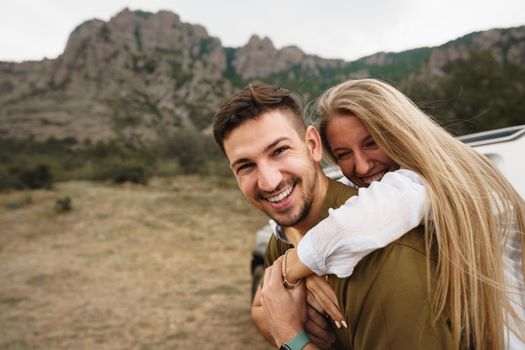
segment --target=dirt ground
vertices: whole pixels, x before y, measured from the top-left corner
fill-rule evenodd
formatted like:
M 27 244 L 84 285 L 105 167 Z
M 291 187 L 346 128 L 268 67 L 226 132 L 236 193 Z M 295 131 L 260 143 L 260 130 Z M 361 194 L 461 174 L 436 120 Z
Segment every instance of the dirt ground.
M 57 184 L 52 191 L 40 190 L 0 194 L 0 349 L 271 349 L 257 332 L 250 318 L 250 277 L 249 266 L 255 231 L 265 223 L 265 217 L 249 206 L 231 182 L 221 179 L 188 176 L 168 179 L 154 179 L 148 186 L 71 182 Z M 72 199 L 72 211 L 59 214 L 54 208 L 56 200 L 66 196 Z

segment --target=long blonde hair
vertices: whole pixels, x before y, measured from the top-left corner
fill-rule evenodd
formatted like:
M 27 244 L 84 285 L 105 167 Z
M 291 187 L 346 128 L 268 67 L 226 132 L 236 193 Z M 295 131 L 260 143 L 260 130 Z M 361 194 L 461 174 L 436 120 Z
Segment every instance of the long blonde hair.
M 443 316 L 450 320 L 452 336 L 457 347 L 465 348 L 496 349 L 504 348 L 504 324 L 521 338 L 523 323 L 513 309 L 506 293 L 502 256 L 504 241 L 512 224 L 518 221 L 523 257 L 525 214 L 525 205 L 523 200 L 511 185 L 491 163 L 488 159 L 449 134 L 398 90 L 385 83 L 371 79 L 350 80 L 330 89 L 321 96 L 317 104 L 320 115 L 319 128 L 326 150 L 331 154 L 326 134 L 326 127 L 330 118 L 335 112 L 357 116 L 366 126 L 379 147 L 400 166 L 420 174 L 424 180 L 430 204 L 425 220 L 425 238 L 428 262 L 435 258 L 435 278 L 431 280 L 429 272 L 428 289 L 433 291 L 431 298 L 434 321 Z

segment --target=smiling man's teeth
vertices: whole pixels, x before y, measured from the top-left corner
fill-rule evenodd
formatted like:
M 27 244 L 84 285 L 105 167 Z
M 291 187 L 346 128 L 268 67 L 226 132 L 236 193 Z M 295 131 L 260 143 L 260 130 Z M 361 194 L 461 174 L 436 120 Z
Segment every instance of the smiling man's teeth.
M 374 181 L 379 181 L 384 176 L 385 172 L 382 172 L 367 178 L 363 178 L 363 181 L 368 184 L 372 183 Z
M 281 201 L 291 194 L 292 190 L 293 190 L 293 186 L 291 186 L 279 194 L 275 196 L 267 198 L 267 200 L 273 203 Z

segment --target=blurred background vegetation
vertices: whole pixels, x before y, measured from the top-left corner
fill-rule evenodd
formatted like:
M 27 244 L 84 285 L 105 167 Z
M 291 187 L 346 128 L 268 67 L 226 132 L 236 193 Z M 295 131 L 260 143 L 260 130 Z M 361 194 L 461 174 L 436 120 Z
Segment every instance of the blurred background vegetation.
M 44 142 L 38 142 L 32 139 L 26 140 L 0 139 L 0 190 L 12 189 L 26 189 L 51 188 L 54 181 L 77 180 L 110 181 L 116 183 L 132 182 L 145 185 L 152 176 L 170 176 L 192 174 L 221 176 L 229 175 L 230 170 L 220 151 L 211 137 L 184 132 L 178 132 L 163 140 L 150 144 L 140 145 L 120 143 L 114 140 L 106 141 L 99 141 L 94 144 L 86 143 L 78 145 L 75 139 L 58 140 L 51 138 Z

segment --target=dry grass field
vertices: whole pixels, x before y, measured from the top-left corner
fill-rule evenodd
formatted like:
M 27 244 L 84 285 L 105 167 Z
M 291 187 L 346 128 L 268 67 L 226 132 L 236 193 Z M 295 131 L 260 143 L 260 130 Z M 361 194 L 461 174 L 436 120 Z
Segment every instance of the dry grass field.
M 0 194 L 0 349 L 270 349 L 257 332 L 250 318 L 250 280 L 249 263 L 255 230 L 263 225 L 267 219 L 247 204 L 233 184 L 223 179 L 187 176 L 168 179 L 153 179 L 148 186 L 71 182 L 56 184 L 54 189 Z M 72 211 L 58 215 L 54 208 L 56 200 L 65 196 L 72 198 Z

